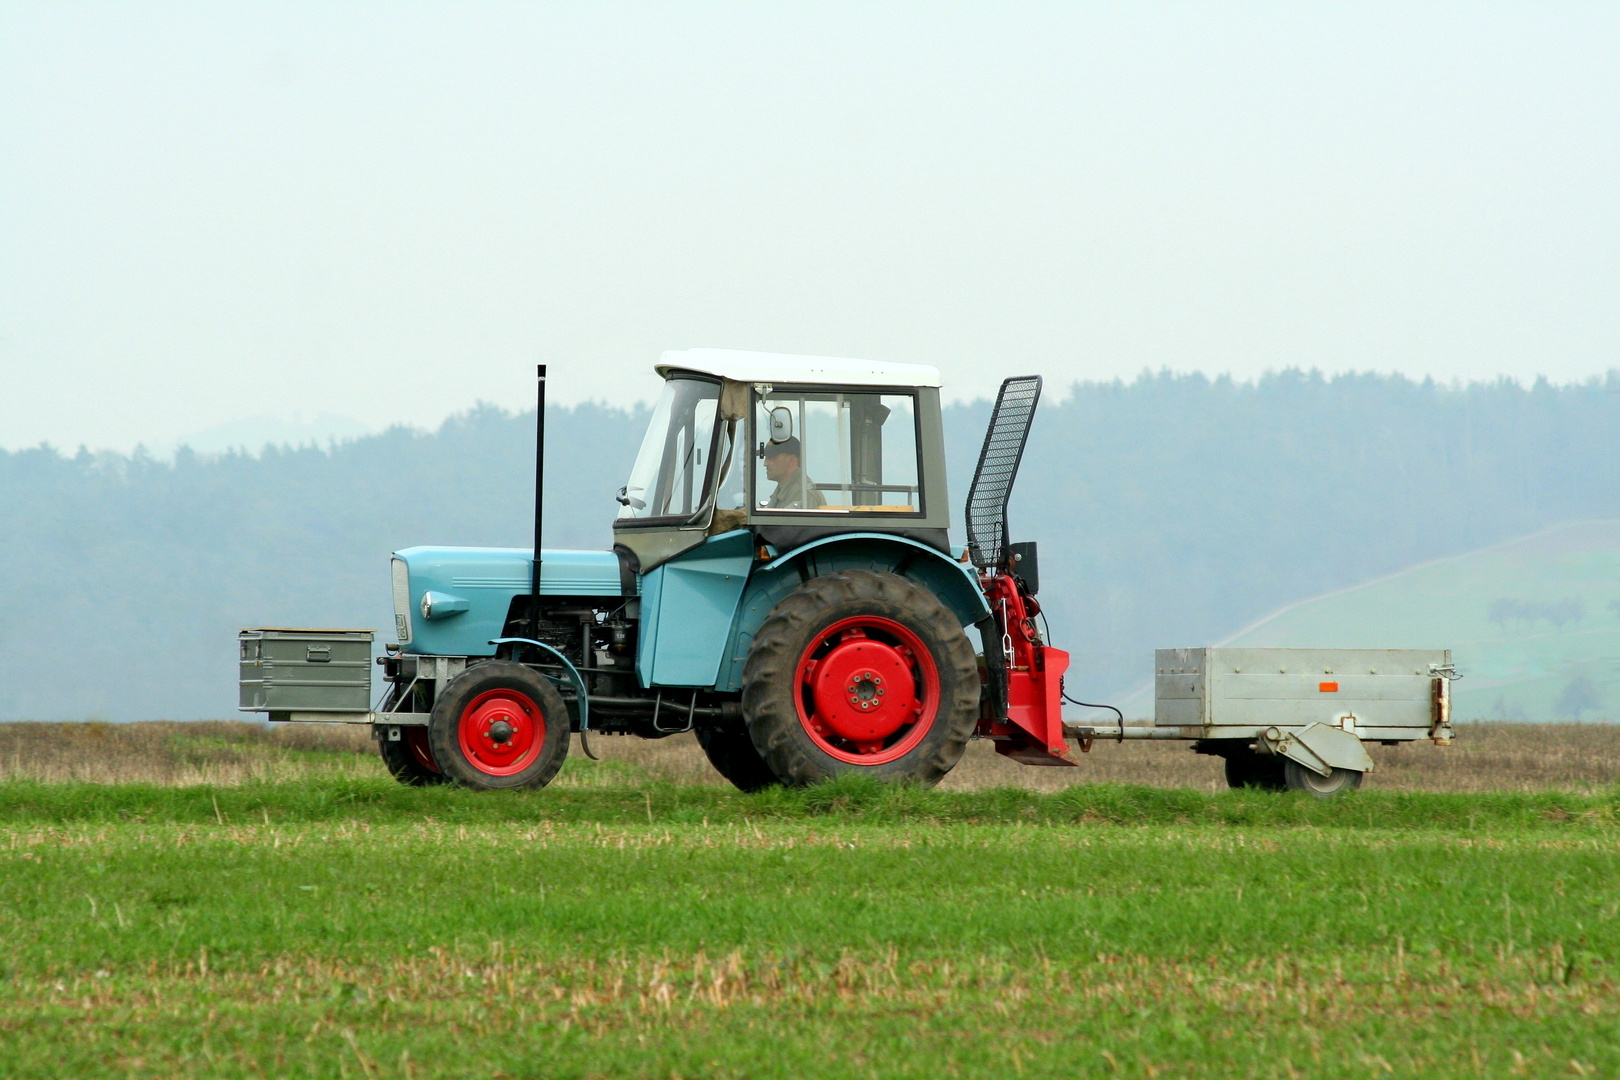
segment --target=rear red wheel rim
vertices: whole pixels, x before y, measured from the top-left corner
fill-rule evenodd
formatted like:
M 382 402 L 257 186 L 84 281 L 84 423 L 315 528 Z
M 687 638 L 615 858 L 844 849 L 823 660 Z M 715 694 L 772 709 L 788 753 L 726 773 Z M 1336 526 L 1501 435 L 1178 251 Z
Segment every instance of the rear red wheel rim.
M 545 718 L 538 705 L 526 694 L 518 690 L 501 688 L 487 691 L 477 696 L 465 707 L 458 722 L 457 735 L 459 746 L 466 760 L 477 770 L 490 776 L 508 776 L 522 772 L 539 757 L 545 737 Z
M 406 744 L 414 760 L 424 768 L 436 774 L 443 772 L 433 757 L 426 727 L 412 726 L 404 728 Z
M 880 616 L 864 615 L 838 621 L 817 633 L 803 653 L 796 672 L 795 701 L 802 727 L 820 750 L 841 761 L 866 766 L 886 764 L 904 757 L 924 739 L 937 716 L 940 695 L 938 670 L 930 652 L 918 636 L 902 624 Z

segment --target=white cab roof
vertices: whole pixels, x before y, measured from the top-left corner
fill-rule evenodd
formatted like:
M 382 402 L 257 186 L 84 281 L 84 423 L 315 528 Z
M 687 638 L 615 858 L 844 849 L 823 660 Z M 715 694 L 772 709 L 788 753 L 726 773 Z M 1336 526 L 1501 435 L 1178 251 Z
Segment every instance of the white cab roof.
M 655 368 L 659 375 L 666 378 L 672 369 L 684 369 L 747 383 L 818 384 L 930 387 L 942 386 L 938 368 L 927 365 L 718 349 L 689 349 L 664 352 Z

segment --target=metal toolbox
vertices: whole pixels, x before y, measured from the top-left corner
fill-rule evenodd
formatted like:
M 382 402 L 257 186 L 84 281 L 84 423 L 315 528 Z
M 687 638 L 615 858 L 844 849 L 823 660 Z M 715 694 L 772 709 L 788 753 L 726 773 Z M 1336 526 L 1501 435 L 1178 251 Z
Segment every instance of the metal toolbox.
M 258 628 L 239 631 L 240 671 L 240 711 L 269 712 L 272 720 L 293 719 L 292 713 L 370 713 L 373 630 Z
M 1449 678 L 1454 674 L 1450 650 L 1275 649 L 1206 647 L 1155 651 L 1155 725 L 1162 727 L 1200 728 L 1203 738 L 1246 737 L 1268 728 L 1293 729 L 1316 723 L 1346 730 L 1368 741 L 1403 741 L 1440 735 L 1449 723 Z

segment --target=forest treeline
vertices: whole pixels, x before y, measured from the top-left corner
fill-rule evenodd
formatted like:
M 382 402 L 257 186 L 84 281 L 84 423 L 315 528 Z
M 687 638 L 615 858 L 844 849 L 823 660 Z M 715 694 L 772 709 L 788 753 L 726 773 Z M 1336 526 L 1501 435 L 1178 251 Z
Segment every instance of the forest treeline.
M 1075 653 L 1069 689 L 1094 701 L 1139 683 L 1151 673 L 1153 648 L 1212 643 L 1287 603 L 1575 518 L 1620 516 L 1620 372 L 1584 385 L 1494 383 L 1452 387 L 1378 375 L 1323 376 L 1289 370 L 1251 382 L 1168 374 L 1047 389 L 1011 509 L 1014 538 L 1039 540 L 1043 596 L 1055 642 Z M 234 632 L 249 625 L 390 626 L 387 554 L 411 544 L 530 544 L 534 417 L 483 406 L 426 433 L 402 428 L 328 447 L 281 448 L 204 458 L 183 450 L 172 459 L 42 448 L 0 454 L 0 720 L 102 717 L 114 719 L 223 717 L 235 710 Z M 588 405 L 547 411 L 547 545 L 602 548 L 611 543 L 612 493 L 623 482 L 647 419 L 647 410 Z M 948 407 L 945 418 L 952 497 L 957 519 L 991 405 L 983 402 Z

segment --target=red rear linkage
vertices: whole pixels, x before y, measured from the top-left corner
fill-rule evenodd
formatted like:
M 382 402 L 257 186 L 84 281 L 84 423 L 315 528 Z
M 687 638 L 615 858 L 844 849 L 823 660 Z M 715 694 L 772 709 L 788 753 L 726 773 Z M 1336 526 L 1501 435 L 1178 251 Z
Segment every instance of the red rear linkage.
M 1015 575 L 988 569 L 980 574 L 980 581 L 1001 636 L 1008 691 L 1006 715 L 998 718 L 994 694 L 987 694 L 976 734 L 994 739 L 998 753 L 1028 765 L 1076 765 L 1064 737 L 1061 704 L 1062 678 L 1069 664 L 1068 652 L 1043 644 L 1033 618 L 1041 612 L 1036 598 L 1026 593 Z

